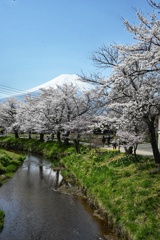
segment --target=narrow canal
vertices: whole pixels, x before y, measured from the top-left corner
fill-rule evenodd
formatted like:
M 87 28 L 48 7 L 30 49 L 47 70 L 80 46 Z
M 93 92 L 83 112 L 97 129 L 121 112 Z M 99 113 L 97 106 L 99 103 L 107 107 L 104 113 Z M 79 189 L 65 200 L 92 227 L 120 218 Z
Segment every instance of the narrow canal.
M 49 162 L 39 157 L 31 155 L 27 155 L 23 164 L 9 181 L 0 188 L 0 209 L 5 210 L 5 222 L 4 227 L 0 235 L 0 240 L 75 240 L 86 240 L 107 239 L 103 236 L 110 234 L 104 225 L 95 219 L 86 204 L 81 199 L 71 196 L 59 193 L 55 191 L 57 185 L 62 179 L 60 175 L 58 179 L 56 173 L 51 170 Z

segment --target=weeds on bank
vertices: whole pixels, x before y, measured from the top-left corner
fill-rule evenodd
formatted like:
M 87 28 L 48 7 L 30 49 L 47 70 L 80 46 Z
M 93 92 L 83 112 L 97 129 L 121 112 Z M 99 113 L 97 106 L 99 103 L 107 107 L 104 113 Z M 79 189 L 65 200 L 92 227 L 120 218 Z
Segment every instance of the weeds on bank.
M 148 240 L 156 240 L 160 239 L 160 183 L 159 185 L 160 177 L 160 173 L 158 172 L 154 173 L 153 169 L 156 167 L 154 161 L 148 157 L 138 156 L 138 161 L 131 155 L 127 155 L 113 151 L 100 152 L 97 154 L 93 149 L 83 154 L 74 154 L 70 156 L 66 156 L 62 161 L 74 175 L 79 180 L 80 184 L 86 188 L 89 195 L 96 199 L 99 205 L 106 212 L 113 217 L 114 224 L 122 228 L 127 234 L 130 239 L 141 240 L 147 239 Z
M 0 187 L 6 179 L 12 176 L 17 169 L 21 164 L 22 162 L 25 158 L 24 156 L 13 153 L 0 149 Z

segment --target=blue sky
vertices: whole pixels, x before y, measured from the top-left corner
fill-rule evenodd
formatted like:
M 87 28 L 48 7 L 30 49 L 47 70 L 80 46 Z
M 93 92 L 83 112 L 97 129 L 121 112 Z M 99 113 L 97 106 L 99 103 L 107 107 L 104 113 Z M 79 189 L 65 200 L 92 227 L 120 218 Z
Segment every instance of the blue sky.
M 84 73 L 88 74 L 96 70 L 93 65 L 93 63 L 90 59 L 92 52 L 104 44 L 109 45 L 109 44 L 118 43 L 128 44 L 132 43 L 132 39 L 129 33 L 126 31 L 121 19 L 122 16 L 133 24 L 138 22 L 133 7 L 145 13 L 153 11 L 146 0 L 14 0 L 0 0 L 0 85 L 4 85 L 8 87 L 22 90 L 26 90 L 46 82 L 56 77 L 61 74 L 80 74 L 82 70 Z

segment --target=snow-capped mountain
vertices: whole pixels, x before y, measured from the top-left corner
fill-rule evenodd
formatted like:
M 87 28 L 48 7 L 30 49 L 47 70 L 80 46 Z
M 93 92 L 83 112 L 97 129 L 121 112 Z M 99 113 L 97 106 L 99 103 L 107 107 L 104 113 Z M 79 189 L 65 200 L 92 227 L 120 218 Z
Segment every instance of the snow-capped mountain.
M 20 99 L 22 99 L 25 95 L 29 94 L 33 95 L 37 95 L 40 91 L 40 89 L 47 89 L 51 87 L 56 88 L 58 87 L 56 86 L 61 86 L 65 84 L 72 84 L 77 87 L 77 88 L 80 93 L 88 91 L 92 89 L 94 87 L 91 84 L 81 81 L 81 79 L 78 75 L 74 74 L 63 74 L 43 84 L 25 91 L 19 94 L 14 95 L 1 99 L 0 100 L 1 101 L 2 101 L 8 98 L 13 97 Z
M 61 86 L 65 84 L 72 84 L 77 87 L 80 91 L 87 91 L 91 89 L 92 87 L 92 85 L 88 83 L 81 81 L 81 79 L 78 75 L 74 74 L 63 74 L 43 84 L 28 90 L 25 92 L 31 93 L 39 90 L 43 88 L 46 89 L 48 89 L 50 87 L 57 88 L 57 86 Z

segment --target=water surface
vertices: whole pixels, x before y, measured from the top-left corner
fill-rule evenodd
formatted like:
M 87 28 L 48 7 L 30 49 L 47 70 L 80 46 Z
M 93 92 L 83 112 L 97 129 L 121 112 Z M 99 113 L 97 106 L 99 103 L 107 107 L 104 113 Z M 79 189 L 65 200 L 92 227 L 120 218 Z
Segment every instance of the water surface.
M 26 159 L 23 164 L 9 181 L 0 188 L 0 209 L 5 210 L 5 222 L 4 227 L 0 235 L 0 240 L 33 240 L 37 239 L 44 240 L 85 240 L 104 239 L 104 234 L 107 234 L 107 229 L 94 218 L 91 213 L 82 201 L 76 197 L 63 194 L 56 192 L 55 189 L 62 179 L 62 177 L 57 175 L 50 167 L 50 163 L 48 161 L 32 155 L 27 155 Z

